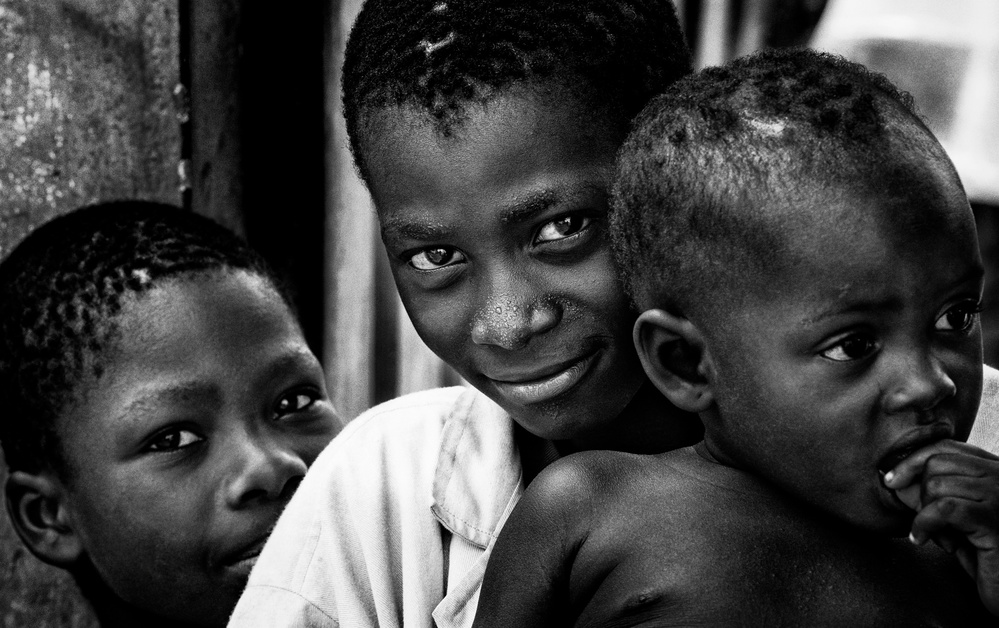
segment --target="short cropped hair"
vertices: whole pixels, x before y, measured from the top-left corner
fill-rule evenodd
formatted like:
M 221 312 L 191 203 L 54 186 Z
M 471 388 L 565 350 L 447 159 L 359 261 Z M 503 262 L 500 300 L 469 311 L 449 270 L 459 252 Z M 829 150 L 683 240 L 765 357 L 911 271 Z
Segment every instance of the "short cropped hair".
M 930 185 L 915 180 L 909 165 L 923 159 L 946 162 L 954 179 L 957 175 L 942 149 L 916 115 L 909 95 L 899 91 L 884 77 L 838 56 L 801 49 L 765 51 L 685 78 L 652 101 L 638 117 L 618 156 L 610 219 L 613 248 L 627 292 L 640 309 L 665 308 L 689 316 L 692 308 L 705 305 L 722 285 L 743 285 L 748 276 L 767 277 L 790 261 L 784 255 L 793 242 L 794 225 L 804 224 L 798 207 L 824 193 L 868 193 L 885 184 Z
M 354 24 L 346 46 L 343 74 L 344 114 L 355 162 L 364 180 L 369 179 L 360 146 L 370 112 L 393 106 L 409 106 L 425 112 L 441 134 L 448 137 L 472 104 L 485 103 L 512 85 L 538 80 L 558 79 L 588 99 L 619 113 L 622 130 L 652 96 L 691 71 L 692 61 L 671 0 L 366 0 Z
M 245 269 L 270 279 L 286 303 L 291 303 L 265 262 L 234 234 L 206 218 L 172 206 L 140 201 L 121 201 L 85 207 L 53 219 L 27 236 L 0 265 L 0 433 L 0 442 L 9 468 L 36 471 L 48 467 L 68 478 L 56 428 L 58 416 L 83 392 L 81 385 L 87 377 L 99 379 L 107 368 L 106 358 L 118 335 L 117 319 L 126 296 L 151 289 L 165 279 L 219 269 Z

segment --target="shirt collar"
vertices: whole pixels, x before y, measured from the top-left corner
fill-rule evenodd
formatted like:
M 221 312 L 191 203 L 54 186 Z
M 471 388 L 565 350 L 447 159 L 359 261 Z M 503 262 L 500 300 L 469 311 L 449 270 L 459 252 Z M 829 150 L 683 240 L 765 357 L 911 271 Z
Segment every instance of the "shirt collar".
M 484 549 L 492 544 L 512 505 L 522 494 L 522 468 L 514 437 L 514 422 L 507 413 L 477 390 L 470 388 L 460 396 L 443 428 L 441 447 L 434 480 L 432 509 L 439 522 L 453 533 Z

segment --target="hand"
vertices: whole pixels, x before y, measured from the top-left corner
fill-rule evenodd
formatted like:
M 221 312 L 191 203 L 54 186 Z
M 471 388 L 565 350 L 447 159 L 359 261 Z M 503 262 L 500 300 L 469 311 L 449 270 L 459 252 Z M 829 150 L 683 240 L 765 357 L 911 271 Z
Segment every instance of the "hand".
M 920 545 L 931 539 L 946 551 L 956 556 L 962 566 L 976 581 L 980 597 L 991 614 L 999 616 L 999 457 L 971 445 L 950 440 L 944 440 L 917 450 L 885 475 L 885 486 L 894 490 L 901 501 L 917 512 L 909 539 Z

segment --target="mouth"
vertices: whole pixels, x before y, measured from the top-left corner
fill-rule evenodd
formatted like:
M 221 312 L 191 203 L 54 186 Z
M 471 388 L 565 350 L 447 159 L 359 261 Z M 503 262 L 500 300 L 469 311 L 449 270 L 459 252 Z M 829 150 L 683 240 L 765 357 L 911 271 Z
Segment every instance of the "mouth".
M 265 535 L 252 543 L 237 551 L 225 557 L 221 563 L 226 570 L 234 572 L 248 576 L 256 562 L 269 535 Z
M 938 427 L 934 427 L 930 430 L 921 432 L 900 440 L 880 458 L 876 467 L 882 476 L 918 450 L 934 443 L 953 437 L 953 431 L 947 426 L 942 424 Z
M 494 386 L 508 398 L 519 403 L 527 405 L 549 401 L 573 389 L 583 379 L 593 366 L 597 353 L 593 352 L 582 357 L 520 375 L 504 376 L 498 379 L 490 378 Z
M 917 446 L 913 445 L 896 450 L 890 452 L 881 458 L 877 465 L 878 470 L 882 477 L 889 471 L 893 469 L 900 463 L 918 449 L 922 447 L 922 445 Z M 934 441 L 930 441 L 925 444 L 927 444 Z
M 888 488 L 884 482 L 885 475 L 917 451 L 925 447 L 953 436 L 952 432 L 947 426 L 942 425 L 928 432 L 924 431 L 907 438 L 901 440 L 877 461 L 878 482 L 881 494 L 886 504 L 895 510 L 911 514 L 913 507 L 909 505 L 900 498 L 896 490 Z

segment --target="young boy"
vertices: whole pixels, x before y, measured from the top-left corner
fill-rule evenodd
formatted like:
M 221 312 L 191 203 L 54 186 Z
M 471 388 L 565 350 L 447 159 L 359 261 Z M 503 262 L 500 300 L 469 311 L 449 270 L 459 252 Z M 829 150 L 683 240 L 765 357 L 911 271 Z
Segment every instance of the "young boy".
M 606 233 L 607 199 L 615 155 L 631 121 L 650 97 L 690 70 L 690 58 L 671 4 L 660 0 L 367 0 L 354 25 L 346 50 L 343 79 L 345 116 L 357 166 L 374 199 L 392 271 L 407 311 L 424 342 L 476 388 L 432 390 L 393 400 L 358 417 L 316 463 L 263 553 L 231 626 L 470 626 L 489 547 L 523 488 L 543 466 L 562 453 L 595 447 L 659 453 L 698 441 L 701 431 L 696 416 L 673 408 L 646 380 L 630 338 L 635 316 L 617 278 Z
M 305 343 L 291 307 L 266 265 L 237 237 L 207 219 L 175 208 L 142 202 L 121 202 L 83 208 L 47 223 L 28 236 L 0 265 L 0 438 L 10 474 L 5 487 L 6 507 L 18 534 L 36 557 L 71 571 L 104 626 L 223 626 L 273 525 L 311 463 L 338 430 L 339 422 L 326 396 L 322 369 Z
M 972 427 L 982 386 L 981 341 L 978 317 L 983 272 L 972 214 L 954 168 L 939 145 L 888 81 L 844 60 L 808 51 L 762 53 L 681 81 L 642 112 L 620 154 L 611 219 L 612 240 L 629 291 L 642 311 L 633 334 L 646 371 L 659 390 L 677 406 L 700 414 L 705 439 L 694 447 L 656 456 L 592 451 L 557 462 L 532 483 L 496 543 L 482 589 L 475 626 L 994 626 L 999 609 L 999 458 L 964 443 Z
M 384 243 L 404 305 L 423 341 L 476 388 L 432 390 L 390 401 L 356 418 L 317 462 L 276 529 L 233 616 L 231 626 L 468 627 L 472 622 L 488 554 L 507 516 L 537 472 L 561 454 L 594 448 L 649 453 L 690 445 L 701 438 L 697 417 L 673 407 L 646 379 L 630 338 L 636 315 L 618 281 L 606 233 L 607 200 L 615 156 L 632 119 L 650 98 L 690 71 L 691 61 L 670 2 L 659 0 L 367 0 L 354 26 L 346 50 L 343 79 L 345 116 L 357 166 L 375 199 Z

